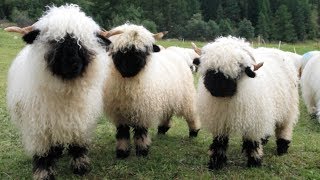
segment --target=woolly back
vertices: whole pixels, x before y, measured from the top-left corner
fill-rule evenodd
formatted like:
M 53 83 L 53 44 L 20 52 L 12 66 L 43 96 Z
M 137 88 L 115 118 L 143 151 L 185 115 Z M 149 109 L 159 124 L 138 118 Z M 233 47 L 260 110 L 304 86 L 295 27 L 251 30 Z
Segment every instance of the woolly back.
M 244 69 L 246 67 L 250 67 L 255 63 L 251 53 L 254 49 L 250 47 L 250 44 L 244 41 L 244 39 L 237 38 L 230 36 L 226 37 L 222 37 L 218 38 L 213 42 L 208 44 L 202 48 L 201 52 L 200 65 L 199 71 L 203 75 L 209 70 L 218 71 L 222 73 L 225 77 L 229 78 L 234 79 L 238 78 L 240 74 Z

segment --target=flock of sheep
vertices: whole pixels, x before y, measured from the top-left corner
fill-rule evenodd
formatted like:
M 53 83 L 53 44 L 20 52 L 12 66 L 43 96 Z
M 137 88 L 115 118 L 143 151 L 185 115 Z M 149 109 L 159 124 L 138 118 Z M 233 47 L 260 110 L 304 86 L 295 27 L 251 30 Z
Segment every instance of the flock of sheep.
M 243 148 L 248 160 L 246 164 L 250 167 L 261 166 L 263 146 L 271 135 L 276 134 L 277 154 L 281 155 L 287 152 L 292 136 L 293 127 L 297 122 L 299 114 L 298 103 L 299 72 L 302 72 L 301 79 L 302 94 L 309 112 L 320 116 L 320 85 L 316 78 L 320 75 L 320 53 L 314 52 L 303 57 L 296 54 L 268 48 L 253 48 L 245 40 L 233 37 L 221 37 L 199 49 L 193 44 L 194 49 L 175 47 L 164 48 L 155 44 L 156 40 L 162 37 L 165 33 L 153 34 L 143 27 L 128 23 L 107 31 L 103 30 L 76 5 L 67 5 L 59 7 L 52 7 L 33 25 L 25 28 L 11 27 L 4 29 L 10 32 L 17 32 L 23 34 L 23 40 L 28 44 L 14 60 L 9 70 L 8 81 L 7 103 L 12 120 L 21 131 L 23 144 L 26 150 L 33 158 L 33 179 L 53 179 L 55 163 L 66 148 L 71 157 L 71 168 L 75 174 L 84 175 L 90 171 L 90 160 L 87 154 L 97 121 L 102 112 L 109 116 L 116 128 L 116 158 L 127 158 L 130 154 L 130 128 L 132 128 L 136 156 L 147 156 L 152 142 L 147 130 L 154 125 L 158 125 L 158 134 L 165 134 L 170 128 L 171 117 L 175 115 L 184 117 L 188 125 L 190 137 L 197 137 L 201 125 L 213 135 L 213 141 L 210 147 L 209 169 L 220 169 L 227 163 L 226 153 L 230 134 L 235 134 L 243 137 Z M 192 73 L 198 69 L 201 76 L 196 92 Z

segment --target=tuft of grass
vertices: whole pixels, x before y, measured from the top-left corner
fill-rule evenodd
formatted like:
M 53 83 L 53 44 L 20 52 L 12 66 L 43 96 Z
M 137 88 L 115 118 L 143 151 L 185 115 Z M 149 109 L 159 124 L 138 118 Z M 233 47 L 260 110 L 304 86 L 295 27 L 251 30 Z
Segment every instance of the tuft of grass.
M 250 169 L 246 167 L 246 159 L 241 152 L 241 138 L 235 136 L 231 137 L 229 147 L 227 154 L 228 158 L 228 163 L 226 167 L 219 171 L 208 171 L 207 164 L 209 159 L 207 154 L 208 148 L 212 141 L 212 138 L 210 134 L 202 130 L 197 138 L 193 139 L 188 139 L 188 127 L 183 119 L 176 117 L 173 118 L 173 125 L 166 135 L 157 135 L 155 129 L 151 129 L 150 133 L 153 142 L 151 148 L 149 156 L 145 158 L 136 158 L 134 148 L 133 148 L 128 159 L 118 161 L 115 157 L 115 127 L 104 117 L 100 117 L 93 141 L 90 147 L 90 155 L 93 169 L 88 175 L 83 178 L 88 179 L 320 179 L 320 124 L 314 119 L 310 118 L 302 101 L 300 99 L 300 119 L 294 131 L 293 140 L 288 154 L 280 157 L 276 156 L 276 146 L 274 137 L 271 138 L 269 142 L 264 148 L 263 166 L 260 168 L 252 168 Z M 0 179 L 32 179 L 32 158 L 25 155 L 18 130 L 11 124 L 5 101 L 7 72 L 10 64 L 14 58 L 24 45 L 19 35 L 7 33 L 0 29 L 0 149 Z M 58 179 L 79 179 L 80 177 L 72 174 L 69 166 L 70 158 L 65 152 L 64 157 L 57 162 L 56 170 Z M 282 44 L 281 49 L 293 51 L 293 46 L 299 54 L 318 48 L 317 42 L 309 42 L 304 44 Z M 166 47 L 171 46 L 191 47 L 190 42 L 170 41 L 161 41 L 158 43 Z M 200 42 L 195 43 L 200 47 L 206 43 Z M 268 47 L 277 47 L 277 44 L 268 44 Z M 195 83 L 197 82 L 198 76 L 196 76 Z

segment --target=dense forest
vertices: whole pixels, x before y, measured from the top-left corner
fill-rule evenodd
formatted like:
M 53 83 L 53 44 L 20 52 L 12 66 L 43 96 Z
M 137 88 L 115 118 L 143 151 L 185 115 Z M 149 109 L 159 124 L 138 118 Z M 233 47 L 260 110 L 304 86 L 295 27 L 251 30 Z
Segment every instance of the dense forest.
M 264 41 L 278 41 L 293 42 L 314 39 L 320 37 L 319 28 L 320 20 L 319 16 L 320 8 L 320 0 L 50 0 L 0 0 L 0 19 L 5 19 L 21 25 L 31 24 L 39 18 L 47 5 L 60 5 L 66 3 L 75 3 L 81 6 L 84 11 L 100 24 L 103 28 L 108 29 L 126 22 L 130 22 L 144 25 L 153 32 L 167 30 L 169 31 L 168 37 L 173 38 L 199 40 L 211 40 L 218 36 L 231 34 L 249 39 L 260 36 Z

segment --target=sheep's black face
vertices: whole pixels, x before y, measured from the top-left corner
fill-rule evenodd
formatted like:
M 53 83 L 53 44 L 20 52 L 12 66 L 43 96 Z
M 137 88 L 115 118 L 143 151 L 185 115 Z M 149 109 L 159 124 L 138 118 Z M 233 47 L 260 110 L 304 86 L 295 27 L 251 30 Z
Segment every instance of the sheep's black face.
M 212 96 L 219 97 L 229 97 L 233 96 L 236 92 L 237 88 L 237 83 L 235 79 L 227 78 L 222 72 L 213 70 L 208 70 L 205 75 L 204 78 L 204 84 L 206 88 L 211 94 Z
M 133 46 L 121 51 L 117 51 L 117 52 L 112 54 L 112 58 L 116 68 L 121 73 L 122 77 L 132 77 L 138 74 L 142 68 L 146 65 L 147 56 L 150 55 L 149 51 L 142 51 L 137 49 Z
M 81 45 L 81 42 L 77 42 L 77 39 L 73 38 L 71 34 L 67 34 L 61 42 L 54 41 L 50 42 L 51 46 L 49 51 L 47 53 L 45 58 L 47 62 L 47 65 L 50 71 L 55 75 L 65 80 L 70 80 L 76 78 L 80 76 L 84 73 L 94 54 Z

